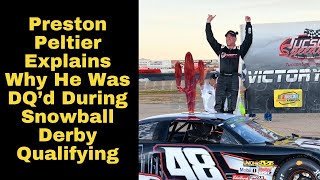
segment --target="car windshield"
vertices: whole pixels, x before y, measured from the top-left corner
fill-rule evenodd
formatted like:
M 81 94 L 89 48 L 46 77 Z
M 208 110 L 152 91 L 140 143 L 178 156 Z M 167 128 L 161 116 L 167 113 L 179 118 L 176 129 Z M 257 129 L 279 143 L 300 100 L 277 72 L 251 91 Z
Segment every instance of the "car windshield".
M 276 133 L 271 130 L 264 127 L 260 124 L 254 121 L 253 121 L 246 117 L 234 117 L 229 119 L 224 123 L 224 124 L 229 127 L 243 138 L 250 144 L 263 143 L 269 142 L 272 143 L 279 139 L 283 138 L 282 136 Z

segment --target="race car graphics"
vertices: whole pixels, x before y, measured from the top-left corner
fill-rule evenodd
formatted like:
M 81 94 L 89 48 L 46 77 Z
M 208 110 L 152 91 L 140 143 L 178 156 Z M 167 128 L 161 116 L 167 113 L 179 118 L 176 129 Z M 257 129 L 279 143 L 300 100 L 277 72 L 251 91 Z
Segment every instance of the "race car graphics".
M 269 180 L 280 179 L 285 180 L 295 178 L 319 179 L 320 175 L 320 164 L 319 166 L 320 155 L 317 151 L 320 139 L 316 137 L 310 137 L 293 134 L 290 137 L 281 135 L 260 125 L 245 117 L 237 117 L 233 115 L 219 114 L 196 113 L 191 115 L 185 113 L 163 115 L 139 121 L 139 125 L 143 127 L 147 124 L 158 124 L 153 130 L 142 135 L 139 141 L 139 157 L 140 179 L 159 180 L 157 179 L 167 180 L 180 179 L 178 180 L 195 179 L 222 179 L 226 180 L 237 179 Z M 230 144 L 204 141 L 188 141 L 189 137 L 195 135 L 188 131 L 199 127 L 206 127 L 197 134 L 199 138 L 207 136 L 207 130 L 217 129 L 218 126 L 226 132 L 226 137 L 231 138 L 235 141 Z M 238 123 L 244 124 L 247 128 L 243 130 L 240 134 L 237 130 Z M 196 117 L 200 120 L 175 120 L 178 118 L 186 118 L 188 117 Z M 247 136 L 255 136 L 258 140 L 251 139 L 246 141 Z M 151 139 L 146 135 L 153 134 Z M 271 141 L 282 142 L 272 144 Z M 256 136 L 252 133 L 252 130 L 256 132 Z M 301 154 L 305 157 L 295 156 Z M 140 128 L 145 132 L 145 128 Z
M 264 177 L 266 176 L 256 175 L 250 175 L 250 180 L 268 180 Z
M 249 167 L 240 167 L 238 172 L 240 173 L 249 174 L 257 174 L 258 170 L 257 168 Z
M 207 147 L 199 145 L 192 146 L 174 145 L 155 145 L 154 150 L 160 153 L 160 157 L 162 168 L 164 172 L 166 179 L 173 179 L 177 178 L 181 179 L 182 178 L 188 180 L 204 180 L 204 179 L 208 180 L 212 179 L 213 180 L 222 180 L 226 179 L 226 178 L 222 170 L 219 166 L 217 161 L 213 155 Z
M 300 145 L 298 146 L 309 148 L 320 149 L 320 140 L 313 139 L 299 138 L 301 139 L 297 139 L 295 142 L 295 144 Z
M 232 155 L 226 153 L 222 153 L 221 152 L 222 156 L 226 162 L 230 169 L 237 170 L 237 171 L 241 168 L 239 167 L 243 167 L 244 161 L 244 159 L 240 157 Z
M 163 173 L 161 169 L 160 164 L 159 154 L 151 151 L 149 152 L 144 152 L 144 147 L 141 143 L 139 146 L 139 151 L 140 169 L 140 174 L 149 174 L 156 175 L 162 177 Z
M 243 166 L 246 167 L 257 167 L 259 163 L 259 161 L 254 161 L 244 160 L 243 162 Z
M 143 173 L 139 173 L 139 180 L 162 180 L 162 178 L 156 175 L 152 174 Z
M 250 175 L 235 174 L 233 175 L 232 176 L 232 180 L 250 180 Z
M 262 160 L 261 159 L 258 163 L 258 166 L 261 167 L 274 167 L 274 161 Z
M 232 180 L 267 180 L 264 176 L 260 175 L 251 175 L 239 174 L 236 174 L 232 175 Z
M 272 174 L 272 168 L 266 167 L 259 167 L 258 170 L 258 174 L 263 174 L 268 175 Z
M 139 146 L 138 151 L 138 157 L 140 160 L 141 161 L 140 166 L 140 171 L 143 171 L 143 165 L 145 164 L 145 160 L 143 154 L 143 146 L 144 145 L 140 144 L 139 144 L 138 148 Z
M 226 153 L 221 153 L 224 159 L 228 165 L 230 169 L 233 169 L 238 171 L 238 173 L 252 175 L 254 176 L 251 176 L 255 179 L 259 179 L 271 180 L 275 170 L 277 166 L 274 163 L 274 161 L 264 160 L 252 160 L 248 158 L 238 156 Z

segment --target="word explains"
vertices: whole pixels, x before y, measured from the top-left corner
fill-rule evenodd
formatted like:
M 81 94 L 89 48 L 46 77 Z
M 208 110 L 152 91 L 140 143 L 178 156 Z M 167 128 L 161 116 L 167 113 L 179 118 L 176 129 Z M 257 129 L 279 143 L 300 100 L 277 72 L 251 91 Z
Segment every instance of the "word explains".
M 115 75 L 108 72 L 112 65 L 111 58 L 102 53 L 108 52 L 104 38 L 108 32 L 109 22 L 105 19 L 84 19 L 80 18 L 59 20 L 55 19 L 42 19 L 38 17 L 28 17 L 28 29 L 34 38 L 31 46 L 34 51 L 24 54 L 24 72 L 6 72 L 5 76 L 8 88 L 8 102 L 9 106 L 21 107 L 19 123 L 28 128 L 32 126 L 38 127 L 36 148 L 24 145 L 17 149 L 17 158 L 23 162 L 29 163 L 44 160 L 52 161 L 59 160 L 71 160 L 81 164 L 88 160 L 101 160 L 109 164 L 118 164 L 120 160 L 118 156 L 120 147 L 110 147 L 107 143 L 107 138 L 113 137 L 104 133 L 110 133 L 97 127 L 99 126 L 103 128 L 111 124 L 115 125 L 116 115 L 129 106 L 127 100 L 129 93 L 124 89 L 130 85 L 130 77 L 124 73 Z M 102 138 L 99 144 L 95 143 L 98 138 Z M 25 133 L 26 138 L 29 133 Z

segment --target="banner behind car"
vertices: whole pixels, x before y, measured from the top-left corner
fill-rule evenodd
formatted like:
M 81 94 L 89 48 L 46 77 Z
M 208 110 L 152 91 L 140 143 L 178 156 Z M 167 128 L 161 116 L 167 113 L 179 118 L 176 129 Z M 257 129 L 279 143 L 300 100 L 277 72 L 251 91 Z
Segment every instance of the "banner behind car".
M 308 22 L 276 23 L 264 24 L 253 24 L 253 42 L 251 47 L 244 60 L 247 68 L 246 84 L 248 85 L 247 95 L 248 109 L 254 113 L 263 113 L 267 111 L 284 113 L 297 112 L 301 113 L 314 112 L 320 112 L 320 21 L 310 21 Z M 245 26 L 241 24 L 241 42 L 244 38 L 244 30 Z M 280 95 L 278 90 L 285 90 L 287 93 Z M 287 104 L 290 100 L 294 103 Z

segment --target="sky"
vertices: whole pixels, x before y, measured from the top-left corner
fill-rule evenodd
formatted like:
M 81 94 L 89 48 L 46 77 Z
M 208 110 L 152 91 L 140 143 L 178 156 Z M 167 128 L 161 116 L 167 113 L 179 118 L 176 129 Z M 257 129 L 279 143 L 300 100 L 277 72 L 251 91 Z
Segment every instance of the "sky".
M 214 36 L 221 44 L 225 44 L 225 39 L 224 35 L 228 30 L 232 30 L 240 32 L 240 25 L 245 24 L 245 16 L 251 16 L 251 24 L 272 23 L 310 21 L 320 21 L 320 0 L 226 0 L 228 1 L 220 0 L 139 0 L 139 59 L 162 60 L 182 60 L 187 52 L 191 52 L 194 59 L 200 60 L 208 60 L 217 58 L 206 39 L 205 30 L 205 26 L 208 14 L 217 15 L 211 23 Z M 236 41 L 237 46 L 241 44 L 240 35 Z

